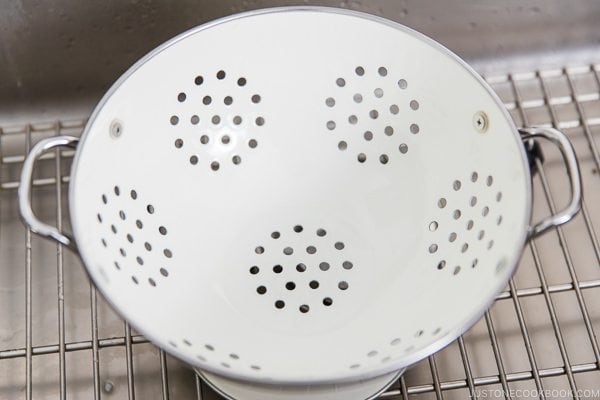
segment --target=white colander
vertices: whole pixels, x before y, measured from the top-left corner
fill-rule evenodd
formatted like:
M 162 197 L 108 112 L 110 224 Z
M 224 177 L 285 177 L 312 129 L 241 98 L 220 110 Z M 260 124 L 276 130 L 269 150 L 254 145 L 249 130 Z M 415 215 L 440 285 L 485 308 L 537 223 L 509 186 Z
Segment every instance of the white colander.
M 527 238 L 569 220 L 579 209 L 581 190 L 575 155 L 565 136 L 553 129 L 534 128 L 523 131 L 525 138 L 549 138 L 561 148 L 571 180 L 572 198 L 565 210 L 530 227 L 531 199 L 530 171 L 520 134 L 494 93 L 467 65 L 439 44 L 401 25 L 373 16 L 341 10 L 305 7 L 264 10 L 222 19 L 184 33 L 144 57 L 113 85 L 92 115 L 81 139 L 63 136 L 44 140 L 35 145 L 25 162 L 19 195 L 24 220 L 34 231 L 77 249 L 94 283 L 117 311 L 154 343 L 197 368 L 236 379 L 283 384 L 352 382 L 398 371 L 448 344 L 477 320 L 510 278 Z M 70 180 L 70 214 L 75 240 L 36 219 L 28 202 L 33 165 L 42 152 L 57 146 L 77 147 Z

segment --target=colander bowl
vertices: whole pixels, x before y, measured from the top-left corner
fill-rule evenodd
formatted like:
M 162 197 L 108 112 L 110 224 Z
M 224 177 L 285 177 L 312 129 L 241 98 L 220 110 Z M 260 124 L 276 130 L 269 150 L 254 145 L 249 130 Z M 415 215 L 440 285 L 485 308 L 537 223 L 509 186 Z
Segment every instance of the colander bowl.
M 19 192 L 22 217 L 31 229 L 77 251 L 95 285 L 118 312 L 151 341 L 196 368 L 233 379 L 285 385 L 329 384 L 369 379 L 398 371 L 444 347 L 476 322 L 511 277 L 527 239 L 571 219 L 580 210 L 581 188 L 575 153 L 567 138 L 556 129 L 537 127 L 518 130 L 495 94 L 471 68 L 444 47 L 416 32 L 391 21 L 361 13 L 314 7 L 290 7 L 245 13 L 197 27 L 169 41 L 140 60 L 115 83 L 95 109 L 80 140 L 66 135 L 42 140 L 33 147 L 24 164 Z M 70 176 L 69 200 L 73 237 L 36 219 L 29 202 L 33 167 L 40 154 L 61 145 L 77 148 Z M 523 141 L 548 139 L 562 151 L 571 184 L 571 200 L 563 210 L 531 225 L 531 176 Z

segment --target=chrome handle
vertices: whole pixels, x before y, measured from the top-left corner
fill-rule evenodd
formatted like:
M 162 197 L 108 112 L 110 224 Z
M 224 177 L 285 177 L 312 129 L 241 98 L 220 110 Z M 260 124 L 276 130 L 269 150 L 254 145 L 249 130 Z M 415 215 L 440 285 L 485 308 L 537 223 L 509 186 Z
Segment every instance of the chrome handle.
M 62 233 L 58 229 L 39 220 L 33 212 L 30 201 L 31 195 L 32 176 L 36 161 L 45 152 L 55 147 L 64 146 L 72 148 L 76 148 L 79 138 L 70 136 L 57 136 L 45 139 L 39 142 L 31 149 L 24 162 L 18 192 L 20 213 L 24 222 L 33 232 L 42 236 L 50 238 L 76 251 L 76 246 L 74 240 L 67 234 Z
M 525 128 L 519 129 L 523 140 L 542 138 L 550 141 L 556 145 L 559 149 L 565 162 L 569 179 L 571 192 L 571 198 L 569 204 L 563 209 L 558 212 L 543 219 L 539 222 L 529 227 L 528 237 L 531 238 L 535 237 L 554 227 L 561 225 L 569 221 L 580 211 L 582 196 L 582 187 L 579 167 L 575 151 L 566 135 L 554 128 L 534 127 Z

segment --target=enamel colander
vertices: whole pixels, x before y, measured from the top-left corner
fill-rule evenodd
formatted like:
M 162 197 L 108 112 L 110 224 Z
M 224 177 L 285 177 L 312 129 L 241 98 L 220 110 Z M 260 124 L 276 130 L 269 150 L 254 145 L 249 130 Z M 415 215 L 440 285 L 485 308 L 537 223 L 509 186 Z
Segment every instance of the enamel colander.
M 37 232 L 78 250 L 92 280 L 115 309 L 152 342 L 195 367 L 230 378 L 284 384 L 307 384 L 357 381 L 400 370 L 446 345 L 473 324 L 507 283 L 527 238 L 568 220 L 577 212 L 580 198 L 579 177 L 572 147 L 558 131 L 540 128 L 523 131 L 526 138 L 546 137 L 561 146 L 572 181 L 573 197 L 566 209 L 530 228 L 531 198 L 530 171 L 522 139 L 499 100 L 481 78 L 452 53 L 433 41 L 396 23 L 358 12 L 304 7 L 265 10 L 222 19 L 185 32 L 147 55 L 115 83 L 96 108 L 81 139 L 61 136 L 37 143 L 25 163 L 20 191 L 23 218 Z M 69 200 L 74 239 L 35 219 L 28 201 L 33 161 L 45 150 L 62 145 L 77 147 L 71 174 Z

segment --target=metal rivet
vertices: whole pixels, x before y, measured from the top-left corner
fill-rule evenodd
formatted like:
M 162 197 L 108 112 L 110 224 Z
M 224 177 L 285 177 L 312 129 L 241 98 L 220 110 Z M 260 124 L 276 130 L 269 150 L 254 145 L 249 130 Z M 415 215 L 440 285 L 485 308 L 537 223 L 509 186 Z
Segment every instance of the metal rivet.
M 486 113 L 482 111 L 479 111 L 474 114 L 473 119 L 473 125 L 476 131 L 480 133 L 485 133 L 487 130 L 489 126 L 489 121 L 488 117 Z
M 118 120 L 113 120 L 110 126 L 109 130 L 111 137 L 115 138 L 119 138 L 122 135 L 123 131 L 123 127 L 122 123 Z

